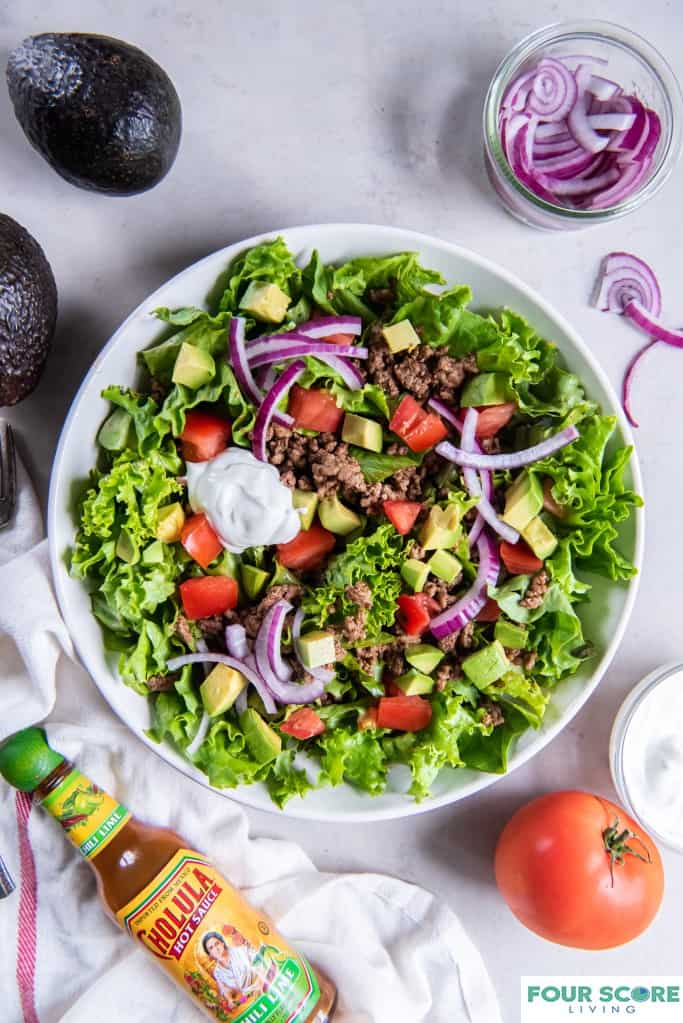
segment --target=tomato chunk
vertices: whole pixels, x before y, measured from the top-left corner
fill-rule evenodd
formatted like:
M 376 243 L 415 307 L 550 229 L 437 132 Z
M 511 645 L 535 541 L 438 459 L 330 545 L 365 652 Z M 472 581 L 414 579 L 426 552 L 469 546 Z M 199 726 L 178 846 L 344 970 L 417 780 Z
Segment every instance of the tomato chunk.
M 429 625 L 431 616 L 438 611 L 438 604 L 425 594 L 420 593 L 412 595 L 405 594 L 398 597 L 399 619 L 403 631 L 408 635 L 421 635 Z
M 238 586 L 236 580 L 227 576 L 207 576 L 196 578 L 191 578 L 181 583 L 179 587 L 181 599 L 185 616 L 192 621 L 223 613 L 234 608 L 238 599 Z
M 326 725 L 315 710 L 309 707 L 303 707 L 293 712 L 280 727 L 280 731 L 298 739 L 304 740 L 323 733 L 326 729 Z
M 422 507 L 421 503 L 398 500 L 385 500 L 382 505 L 384 513 L 389 520 L 400 534 L 404 535 L 410 532 L 413 527 Z
M 409 448 L 417 453 L 432 447 L 447 436 L 447 428 L 438 415 L 426 412 L 418 402 L 410 395 L 406 395 L 400 401 L 389 423 L 389 429 L 402 439 Z
M 231 423 L 227 420 L 212 414 L 194 410 L 186 413 L 184 430 L 180 436 L 184 461 L 197 462 L 206 461 L 216 456 L 226 448 L 231 438 Z
M 277 545 L 279 561 L 287 568 L 295 570 L 309 570 L 319 567 L 335 546 L 335 535 L 318 523 L 314 523 L 310 529 L 301 532 L 292 540 L 285 544 Z
M 410 395 L 405 395 L 399 403 L 389 423 L 389 429 L 403 439 L 405 439 L 405 435 L 415 428 L 420 420 L 426 415 L 421 405 Z
M 297 425 L 303 428 L 324 432 L 336 432 L 339 427 L 344 416 L 344 410 L 338 407 L 332 394 L 324 389 L 305 389 L 295 384 L 290 392 L 288 411 Z
M 205 570 L 209 565 L 222 551 L 223 547 L 216 533 L 205 515 L 201 513 L 190 516 L 186 521 L 181 534 L 181 542 L 187 553 Z
M 492 437 L 509 422 L 517 409 L 517 403 L 513 401 L 496 405 L 483 407 L 478 410 L 479 413 L 476 428 L 475 436 L 479 439 L 486 439 Z
M 321 339 L 322 340 L 327 343 L 331 343 L 339 345 L 354 345 L 356 339 L 354 335 L 342 333 L 337 333 L 335 334 L 328 335 Z
M 371 706 L 364 711 L 364 713 L 359 716 L 357 726 L 358 730 L 363 731 L 370 729 L 374 729 L 378 727 L 377 723 L 378 711 L 377 707 Z
M 403 696 L 397 697 L 381 697 L 379 701 L 377 721 L 378 727 L 413 732 L 422 730 L 428 726 L 432 717 L 432 707 L 429 701 L 419 696 Z
M 543 561 L 537 557 L 526 543 L 520 539 L 515 545 L 511 544 L 506 541 L 502 542 L 500 546 L 501 557 L 509 573 L 513 575 L 524 574 L 532 574 L 539 571 L 543 568 Z
M 476 616 L 476 620 L 480 622 L 496 622 L 500 616 L 500 609 L 496 601 L 492 598 L 487 598 L 486 603 L 481 610 Z

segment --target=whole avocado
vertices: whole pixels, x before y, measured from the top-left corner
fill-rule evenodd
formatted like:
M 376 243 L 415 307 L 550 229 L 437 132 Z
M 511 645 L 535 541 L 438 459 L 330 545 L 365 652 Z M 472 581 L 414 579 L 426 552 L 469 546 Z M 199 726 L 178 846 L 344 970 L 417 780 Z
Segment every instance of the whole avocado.
M 23 227 L 7 215 L 0 213 L 0 406 L 13 405 L 28 395 L 38 383 L 53 338 L 57 314 L 57 290 L 51 268 L 41 247 Z
M 47 33 L 27 38 L 10 55 L 6 71 L 9 91 L 18 121 L 32 145 L 63 178 L 80 187 L 112 195 L 129 195 L 146 191 L 161 181 L 173 164 L 180 142 L 182 119 L 180 101 L 169 76 L 146 53 L 124 42 L 107 36 L 67 33 Z

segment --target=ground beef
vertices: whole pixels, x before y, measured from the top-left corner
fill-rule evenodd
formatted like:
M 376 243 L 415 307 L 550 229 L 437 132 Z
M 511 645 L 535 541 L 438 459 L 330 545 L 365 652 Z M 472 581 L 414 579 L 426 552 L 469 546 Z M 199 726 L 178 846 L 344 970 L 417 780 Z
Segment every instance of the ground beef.
M 421 345 L 410 351 L 395 354 L 391 352 L 381 333 L 381 326 L 375 324 L 369 335 L 370 350 L 366 365 L 368 380 L 381 386 L 391 398 L 405 390 L 421 403 L 431 395 L 447 402 L 456 402 L 458 392 L 467 376 L 478 373 L 476 357 L 470 354 L 461 359 L 457 359 L 430 345 Z
M 480 705 L 484 712 L 482 719 L 482 723 L 487 726 L 497 727 L 504 723 L 504 716 L 499 704 L 490 700 L 484 700 Z
M 208 640 L 215 640 L 224 636 L 225 620 L 222 615 L 215 615 L 209 617 L 197 620 L 197 624 L 203 637 Z
M 150 692 L 165 692 L 172 689 L 177 679 L 177 675 L 168 675 L 158 674 L 149 677 L 145 682 L 147 687 Z
M 242 623 L 249 637 L 255 638 L 266 614 L 279 600 L 285 600 L 291 602 L 298 598 L 303 592 L 302 587 L 294 584 L 273 585 L 257 606 L 247 609 L 242 616 Z
M 423 591 L 427 596 L 436 601 L 440 611 L 445 609 L 456 601 L 457 597 L 451 593 L 449 585 L 443 581 L 439 580 L 430 580 L 425 585 Z
M 468 622 L 459 634 L 459 646 L 464 649 L 471 649 L 473 644 L 474 632 L 474 622 Z
M 549 576 L 546 570 L 542 569 L 533 576 L 530 582 L 523 599 L 519 601 L 519 606 L 531 609 L 536 609 L 542 604 L 550 584 Z
M 194 650 L 195 644 L 195 638 L 190 624 L 186 618 L 181 614 L 179 614 L 176 620 L 174 627 L 175 632 L 187 647 Z
M 446 653 L 453 652 L 458 644 L 459 634 L 458 630 L 453 632 L 436 640 L 439 648 Z
M 169 392 L 169 388 L 158 379 L 157 377 L 151 376 L 149 390 L 150 395 L 157 404 L 161 406 L 164 402 L 166 397 Z
M 386 648 L 383 659 L 385 671 L 388 675 L 397 678 L 406 672 L 408 667 L 401 644 L 394 644 Z
M 433 381 L 430 364 L 432 360 L 428 358 L 429 349 L 425 346 L 420 346 L 401 358 L 397 358 L 394 365 L 394 375 L 402 389 L 411 394 L 417 401 L 422 402 L 429 396 Z
M 408 557 L 415 560 L 423 561 L 427 555 L 427 553 L 422 546 L 420 546 L 417 542 L 413 542 L 411 547 L 408 552 Z
M 462 359 L 456 359 L 444 354 L 438 356 L 432 372 L 433 379 L 432 386 L 433 394 L 445 402 L 451 402 L 455 401 L 457 393 L 468 375 L 476 375 L 478 371 L 476 358 L 473 354 L 469 354 Z
M 435 690 L 440 692 L 444 690 L 449 682 L 462 677 L 462 672 L 458 663 L 452 662 L 448 662 L 441 665 L 436 672 Z
M 360 608 L 368 609 L 372 607 L 373 601 L 372 592 L 369 585 L 364 580 L 357 583 L 346 587 L 346 596 Z
M 501 443 L 499 437 L 495 436 L 488 438 L 484 438 L 479 441 L 482 451 L 488 454 L 496 454 L 501 452 Z
M 527 651 L 515 649 L 506 649 L 506 654 L 511 663 L 521 667 L 526 671 L 532 671 L 535 665 L 538 656 L 536 651 Z
M 396 641 L 390 644 L 377 644 L 357 649 L 355 655 L 362 670 L 368 674 L 372 674 L 374 667 L 381 661 L 388 676 L 397 677 L 405 673 L 408 667 L 404 654 L 405 644 L 402 637 L 397 637 Z
M 380 386 L 388 397 L 397 397 L 401 390 L 394 373 L 394 357 L 382 336 L 381 328 L 378 324 L 374 324 L 370 331 L 369 337 L 370 345 L 366 367 L 367 377 L 370 382 Z
M 359 607 L 355 613 L 344 617 L 341 629 L 342 636 L 348 645 L 353 646 L 364 638 L 367 616 L 367 608 Z
M 379 309 L 383 312 L 395 305 L 397 294 L 397 282 L 396 278 L 390 278 L 388 286 L 382 287 L 370 287 L 366 289 L 365 296 L 366 300 L 373 306 Z

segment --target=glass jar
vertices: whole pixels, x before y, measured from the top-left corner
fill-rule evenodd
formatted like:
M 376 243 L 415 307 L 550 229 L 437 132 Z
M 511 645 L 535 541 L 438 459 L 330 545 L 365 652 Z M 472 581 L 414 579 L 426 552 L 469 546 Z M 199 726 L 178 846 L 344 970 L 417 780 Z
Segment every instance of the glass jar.
M 483 119 L 486 170 L 491 183 L 502 203 L 511 214 L 530 225 L 547 229 L 575 229 L 616 219 L 638 208 L 659 190 L 671 173 L 681 150 L 683 107 L 680 86 L 668 63 L 646 40 L 627 29 L 608 22 L 588 20 L 555 24 L 536 31 L 520 42 L 500 64 L 493 77 L 486 96 Z M 604 209 L 581 209 L 562 207 L 548 202 L 523 185 L 514 174 L 503 151 L 499 129 L 499 113 L 502 100 L 509 86 L 518 76 L 535 67 L 543 57 L 566 58 L 584 55 L 606 60 L 607 64 L 595 68 L 596 73 L 619 83 L 626 92 L 634 94 L 659 115 L 662 131 L 648 175 L 633 193 L 614 205 Z

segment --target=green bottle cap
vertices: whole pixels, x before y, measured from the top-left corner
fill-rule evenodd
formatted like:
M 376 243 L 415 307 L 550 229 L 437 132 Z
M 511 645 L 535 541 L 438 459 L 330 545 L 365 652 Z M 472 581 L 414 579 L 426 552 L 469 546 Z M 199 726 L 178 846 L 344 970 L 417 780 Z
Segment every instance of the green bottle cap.
M 33 791 L 66 759 L 49 746 L 45 732 L 42 728 L 31 727 L 14 734 L 0 745 L 0 775 L 12 786 L 22 791 Z

